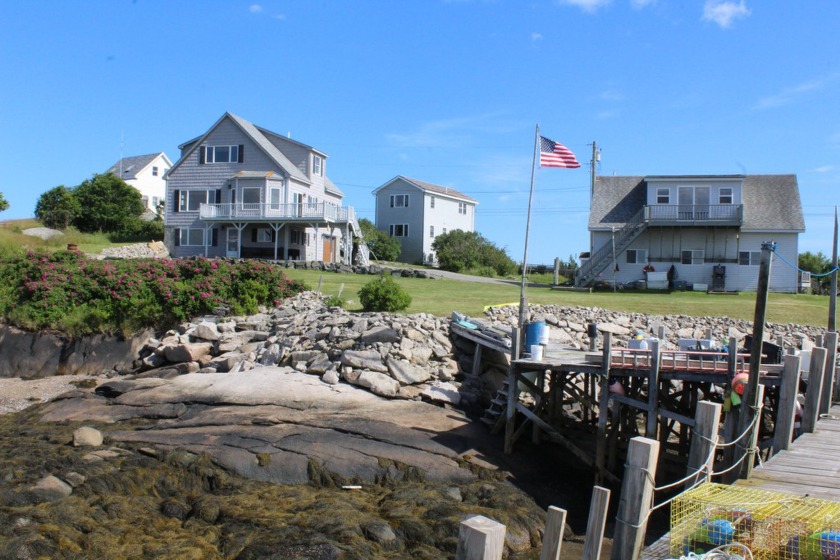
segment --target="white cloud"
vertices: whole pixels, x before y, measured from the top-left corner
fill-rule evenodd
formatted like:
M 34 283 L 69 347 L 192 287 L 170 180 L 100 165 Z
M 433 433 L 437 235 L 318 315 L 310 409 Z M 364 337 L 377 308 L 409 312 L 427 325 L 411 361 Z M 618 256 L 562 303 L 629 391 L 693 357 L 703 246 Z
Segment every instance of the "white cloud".
M 816 168 L 812 170 L 813 172 L 818 173 L 827 173 L 832 171 L 836 168 L 835 167 L 834 165 L 825 165 Z
M 827 83 L 836 79 L 839 75 L 831 75 L 826 77 L 820 78 L 782 89 L 781 91 L 775 94 L 761 98 L 753 108 L 757 110 L 771 109 L 789 104 L 795 101 L 800 97 L 810 92 L 822 89 Z
M 606 90 L 599 94 L 599 98 L 604 101 L 610 101 L 615 102 L 622 101 L 624 98 L 623 94 L 617 91 L 613 90 Z
M 642 9 L 648 6 L 655 4 L 658 0 L 631 0 L 631 6 L 635 9 Z
M 467 145 L 476 133 L 486 134 L 491 133 L 507 132 L 515 129 L 515 125 L 499 120 L 499 114 L 486 114 L 477 116 L 459 117 L 421 123 L 418 129 L 412 132 L 400 133 L 390 133 L 386 135 L 387 140 L 396 146 L 402 147 L 445 148 L 457 148 Z
M 252 13 L 260 13 L 264 10 L 260 4 L 254 4 L 250 5 L 249 10 Z
M 532 32 L 530 37 L 532 42 L 537 42 L 542 40 L 543 39 L 543 35 L 541 33 L 537 32 Z
M 559 4 L 569 5 L 581 8 L 584 11 L 593 13 L 599 9 L 610 4 L 611 0 L 557 0 Z
M 734 2 L 729 0 L 707 0 L 705 4 L 702 20 L 714 22 L 722 28 L 729 28 L 735 20 L 749 16 L 751 13 L 750 9 L 746 6 L 744 0 L 738 2 Z
M 620 115 L 620 111 L 617 109 L 612 109 L 610 110 L 604 110 L 597 113 L 596 116 L 597 119 L 602 120 L 610 119 L 618 117 Z

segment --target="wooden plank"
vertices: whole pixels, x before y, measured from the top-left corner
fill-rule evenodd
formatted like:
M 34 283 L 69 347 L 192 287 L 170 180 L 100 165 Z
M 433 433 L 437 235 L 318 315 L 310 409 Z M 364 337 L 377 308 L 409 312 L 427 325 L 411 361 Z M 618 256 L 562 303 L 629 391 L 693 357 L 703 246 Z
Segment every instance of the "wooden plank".
M 611 333 L 604 333 L 604 345 L 602 367 L 600 382 L 599 405 L 599 412 L 596 437 L 596 456 L 595 460 L 596 472 L 596 483 L 604 483 L 607 474 L 606 463 L 607 427 L 609 413 L 608 409 L 610 396 L 609 392 Z
M 591 500 L 582 560 L 600 560 L 601 552 L 610 496 L 610 490 L 600 486 L 594 486 Z
M 823 388 L 823 378 L 825 370 L 826 354 L 826 348 L 813 348 L 811 354 L 809 372 L 808 385 L 806 391 L 801 427 L 803 433 L 810 433 L 814 431 L 819 417 L 821 401 L 821 396 Z
M 504 550 L 504 540 L 506 529 L 504 525 L 481 515 L 476 515 L 465 520 L 460 524 L 459 535 L 455 558 L 459 560 L 501 560 Z
M 541 553 L 540 560 L 559 560 L 560 557 L 567 513 L 566 510 L 561 509 L 554 506 L 550 506 L 547 513 L 545 531 Z
M 657 407 L 659 399 L 659 378 L 660 344 L 658 340 L 652 342 L 651 357 L 651 363 L 648 378 L 648 391 L 647 414 L 645 434 L 648 438 L 656 439 L 657 435 Z
M 653 492 L 657 461 L 659 453 L 659 441 L 637 437 L 631 440 L 627 455 L 627 465 L 624 476 L 615 527 L 613 547 L 611 555 L 612 560 L 635 560 L 639 558 L 644 540 Z
M 782 450 L 788 449 L 793 435 L 796 400 L 799 385 L 800 373 L 800 357 L 793 355 L 785 355 L 783 380 L 780 390 L 777 412 L 775 422 L 775 429 L 773 447 L 773 453 L 777 453 Z
M 698 476 L 685 482 L 687 489 L 694 485 L 699 478 L 712 471 L 714 459 L 714 448 L 717 440 L 720 416 L 722 408 L 722 404 L 702 401 L 697 404 L 696 415 L 696 426 L 692 434 L 687 469 L 687 476 L 698 472 Z

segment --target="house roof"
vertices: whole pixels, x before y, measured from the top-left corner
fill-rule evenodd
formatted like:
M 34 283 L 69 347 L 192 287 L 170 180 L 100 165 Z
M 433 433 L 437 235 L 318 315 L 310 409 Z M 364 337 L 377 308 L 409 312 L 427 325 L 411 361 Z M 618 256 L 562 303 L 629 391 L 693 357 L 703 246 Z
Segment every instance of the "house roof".
M 742 230 L 767 231 L 789 231 L 804 232 L 805 228 L 797 180 L 794 174 L 778 175 L 692 175 L 670 176 L 602 176 L 597 178 L 592 198 L 589 222 L 589 230 L 599 230 L 622 226 L 633 218 L 647 202 L 647 183 L 663 180 L 696 180 L 703 179 L 709 181 L 742 180 L 742 200 L 744 208 Z
M 454 189 L 402 176 L 397 176 L 390 180 L 380 187 L 373 191 L 374 195 L 395 181 L 401 180 L 411 184 L 424 191 L 442 195 L 470 202 L 474 204 L 478 204 L 477 200 L 467 196 Z
M 170 174 L 200 146 L 206 137 L 226 119 L 230 119 L 234 123 L 272 160 L 286 173 L 291 177 L 303 183 L 310 184 L 309 178 L 276 147 L 270 142 L 263 132 L 282 138 L 279 134 L 271 133 L 236 115 L 227 112 L 201 136 L 182 144 L 182 146 L 193 145 L 170 170 Z M 296 144 L 312 149 L 312 148 L 296 141 Z M 313 150 L 320 154 L 317 150 Z
M 157 152 L 157 153 L 135 156 L 125 157 L 118 161 L 105 172 L 120 176 L 120 171 L 122 168 L 122 180 L 128 180 L 135 179 L 138 173 L 139 173 L 157 159 L 162 156 L 170 167 L 172 164 L 164 152 Z

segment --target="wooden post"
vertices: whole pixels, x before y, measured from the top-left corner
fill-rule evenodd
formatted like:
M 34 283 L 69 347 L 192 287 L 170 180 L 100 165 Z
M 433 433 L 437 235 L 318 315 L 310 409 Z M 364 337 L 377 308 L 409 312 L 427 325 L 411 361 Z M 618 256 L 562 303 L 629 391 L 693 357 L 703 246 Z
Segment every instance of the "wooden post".
M 811 354 L 808 379 L 802 418 L 801 428 L 803 433 L 813 433 L 820 413 L 821 394 L 823 389 L 823 378 L 828 369 L 826 362 L 827 349 L 815 347 L 811 350 Z
M 772 251 L 775 249 L 775 244 L 771 242 L 763 242 L 762 246 L 757 289 L 750 357 L 749 372 L 749 377 L 745 386 L 742 409 L 739 420 L 738 433 L 743 433 L 753 419 L 753 412 L 757 409 L 761 402 L 757 397 L 760 378 L 760 370 L 767 302 L 768 298 Z M 742 465 L 748 469 L 742 471 L 743 478 L 749 478 L 752 468 L 751 460 Z
M 559 282 L 560 258 L 555 257 L 554 261 L 553 278 L 553 285 L 558 286 Z
M 603 538 L 608 510 L 610 495 L 610 490 L 600 486 L 594 486 L 592 495 L 585 538 L 582 560 L 600 560 Z
M 698 476 L 687 481 L 685 485 L 686 489 L 693 487 L 702 475 L 699 471 L 705 467 L 707 471 L 705 477 L 709 477 L 713 469 L 714 459 L 713 455 L 716 444 L 719 428 L 720 416 L 722 407 L 721 403 L 714 403 L 707 401 L 701 401 L 697 404 L 695 416 L 695 427 L 692 434 L 688 462 L 687 475 L 697 472 Z M 711 460 L 708 458 L 712 455 Z
M 763 406 L 764 385 L 759 385 L 756 391 L 757 404 L 754 415 L 757 419 L 749 434 L 745 437 L 748 444 L 742 449 L 746 456 L 741 466 L 741 478 L 749 479 L 753 470 L 755 459 L 754 455 L 757 451 L 757 445 L 761 424 L 761 417 Z M 745 410 L 742 410 L 742 417 L 749 412 Z
M 599 405 L 599 412 L 597 429 L 596 450 L 596 483 L 603 483 L 605 479 L 606 463 L 607 425 L 609 414 L 609 386 L 611 351 L 611 333 L 605 331 L 604 336 L 604 343 L 602 355 L 602 363 L 600 384 Z
M 623 480 L 616 521 L 611 560 L 635 560 L 639 558 L 644 541 L 653 492 L 657 461 L 660 445 L 658 441 L 646 438 L 636 437 L 630 441 L 627 454 L 627 464 Z
M 728 351 L 728 367 L 727 365 L 728 380 L 731 382 L 737 370 L 737 352 L 740 341 L 733 335 L 728 336 L 728 343 L 727 347 Z
M 482 358 L 483 349 L 483 345 L 479 343 L 475 343 L 475 350 L 472 365 L 472 376 L 477 376 L 481 375 L 480 366 Z
M 510 455 L 513 451 L 513 444 L 516 425 L 515 424 L 516 406 L 518 402 L 518 386 L 515 362 L 520 355 L 522 342 L 519 329 L 513 326 L 511 338 L 512 342 L 511 357 L 511 363 L 509 367 L 508 378 L 508 389 L 506 414 L 504 453 Z
M 785 355 L 777 412 L 777 416 L 775 420 L 775 430 L 772 454 L 775 454 L 782 450 L 788 449 L 793 437 L 795 408 L 800 376 L 800 356 L 790 355 Z
M 660 341 L 664 341 L 665 337 L 665 326 L 664 324 L 660 324 L 657 328 L 657 337 Z
M 646 428 L 645 433 L 646 437 L 656 439 L 657 435 L 657 430 L 659 390 L 659 373 L 660 351 L 660 342 L 656 340 L 652 342 L 651 355 L 651 365 L 648 376 L 648 402 Z
M 554 506 L 550 506 L 547 514 L 545 531 L 541 553 L 540 560 L 559 560 L 560 556 L 567 512 Z
M 828 413 L 831 406 L 832 397 L 835 400 L 840 400 L 840 395 L 837 395 L 838 388 L 835 381 L 835 375 L 838 339 L 838 332 L 829 332 L 825 334 L 824 345 L 827 351 L 825 372 L 823 376 L 823 385 L 821 397 L 820 414 L 824 414 Z
M 505 526 L 484 516 L 476 515 L 461 522 L 455 560 L 501 560 L 504 549 Z

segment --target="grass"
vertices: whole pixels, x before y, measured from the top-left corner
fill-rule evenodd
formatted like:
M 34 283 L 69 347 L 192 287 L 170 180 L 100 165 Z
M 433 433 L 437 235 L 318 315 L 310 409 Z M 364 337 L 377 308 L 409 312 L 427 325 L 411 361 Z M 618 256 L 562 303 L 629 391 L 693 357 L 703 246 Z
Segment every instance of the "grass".
M 34 219 L 24 219 L 0 222 L 0 256 L 9 256 L 15 254 L 21 250 L 36 249 L 58 250 L 67 248 L 68 243 L 77 245 L 79 250 L 88 253 L 98 253 L 106 248 L 124 245 L 127 243 L 112 243 L 105 234 L 84 234 L 71 227 L 64 231 L 64 235 L 45 240 L 32 236 L 24 235 L 22 231 L 31 228 L 43 227 L 41 223 Z
M 753 320 L 755 308 L 755 292 L 745 292 L 735 295 L 714 295 L 701 292 L 685 292 L 657 293 L 628 291 L 591 293 L 556 291 L 546 287 L 528 287 L 526 293 L 529 304 L 553 304 L 563 306 L 596 307 L 624 312 L 635 312 L 662 316 L 679 315 L 729 317 L 734 319 Z M 480 316 L 487 305 L 518 304 L 520 293 L 519 282 L 512 280 L 507 284 L 473 283 L 445 279 L 433 280 L 413 278 L 396 278 L 397 282 L 408 291 L 412 298 L 412 304 L 405 312 L 410 313 L 426 312 L 438 316 L 449 316 L 453 310 L 470 316 Z M 767 322 L 784 324 L 789 323 L 819 326 L 826 325 L 828 310 L 828 296 L 770 293 L 767 310 Z M 347 310 L 360 311 L 358 289 L 376 277 L 364 275 L 342 274 L 289 268 L 284 271 L 292 279 L 305 281 L 312 289 L 318 289 L 327 296 L 336 295 L 343 286 L 342 295 L 347 301 Z

